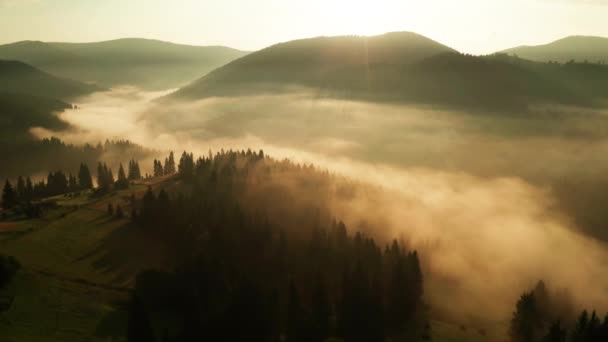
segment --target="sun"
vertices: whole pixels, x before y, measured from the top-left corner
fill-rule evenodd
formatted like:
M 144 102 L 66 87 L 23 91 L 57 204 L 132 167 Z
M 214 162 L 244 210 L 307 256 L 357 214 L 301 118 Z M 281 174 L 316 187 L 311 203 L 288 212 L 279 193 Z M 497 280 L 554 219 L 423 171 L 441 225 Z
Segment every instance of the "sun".
M 328 32 L 332 34 L 372 35 L 386 32 L 387 23 L 384 10 L 372 1 L 360 1 L 338 0 L 336 1 L 328 1 L 321 6 L 324 12 L 321 16 L 325 19 L 324 23 Z

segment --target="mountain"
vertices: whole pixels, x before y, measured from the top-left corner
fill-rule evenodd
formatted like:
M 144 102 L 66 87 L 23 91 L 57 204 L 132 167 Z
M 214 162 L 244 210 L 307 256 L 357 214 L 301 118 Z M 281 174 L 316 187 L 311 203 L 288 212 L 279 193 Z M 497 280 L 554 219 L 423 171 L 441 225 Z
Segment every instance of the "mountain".
M 22 62 L 16 61 L 0 60 L 0 92 L 16 93 L 67 100 L 87 94 L 100 89 L 96 86 L 54 76 Z
M 52 73 L 82 81 L 95 82 L 106 87 L 129 84 L 152 90 L 166 89 L 181 86 L 212 70 L 246 54 L 246 52 L 219 46 L 209 46 L 205 47 L 176 44 L 154 40 L 129 38 L 93 43 L 50 43 L 34 41 L 24 41 L 0 46 L 0 58 L 5 59 L 19 60 Z
M 22 94 L 8 93 L 4 93 L 0 92 L 0 134 L 2 137 L 0 140 L 4 144 L 10 144 L 16 140 L 20 140 L 27 137 L 28 130 L 32 127 L 42 127 L 54 130 L 59 130 L 67 128 L 68 124 L 58 118 L 54 113 L 60 112 L 72 107 L 71 105 L 59 100 Z
M 325 37 L 294 41 L 276 45 L 248 55 L 212 72 L 195 82 L 168 96 L 168 99 L 190 100 L 218 96 L 236 96 L 283 93 L 302 90 L 308 90 L 321 97 L 420 104 L 469 110 L 518 111 L 526 110 L 532 104 L 552 103 L 591 106 L 608 97 L 608 91 L 604 90 L 608 84 L 608 67 L 591 64 L 573 63 L 566 66 L 557 64 L 540 63 L 500 54 L 489 56 L 475 56 L 460 54 L 445 46 L 414 33 L 392 33 L 373 37 Z
M 595 63 L 599 61 L 603 63 L 608 63 L 608 38 L 591 36 L 571 36 L 553 42 L 548 44 L 535 46 L 520 46 L 502 51 L 500 52 L 518 56 L 525 59 L 544 62 L 555 61 L 562 63 L 572 60 L 579 62 L 587 61 Z
M 175 93 L 171 96 L 185 98 L 195 98 L 233 93 L 250 92 L 258 88 L 295 85 L 319 88 L 336 82 L 349 83 L 363 74 L 370 65 L 381 65 L 398 67 L 407 65 L 437 54 L 456 51 L 448 47 L 420 35 L 408 32 L 396 32 L 373 37 L 355 36 L 321 37 L 292 41 L 281 43 L 253 53 L 232 62 L 214 71 Z M 352 75 L 337 75 L 348 68 L 355 69 Z

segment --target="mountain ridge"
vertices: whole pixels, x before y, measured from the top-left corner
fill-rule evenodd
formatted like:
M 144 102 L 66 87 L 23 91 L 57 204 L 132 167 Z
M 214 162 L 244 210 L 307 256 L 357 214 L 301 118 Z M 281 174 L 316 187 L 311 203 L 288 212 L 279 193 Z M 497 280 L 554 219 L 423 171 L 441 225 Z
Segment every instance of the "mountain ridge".
M 222 46 L 200 46 L 179 44 L 157 40 L 138 38 L 123 38 L 98 42 L 80 43 L 47 42 L 35 41 L 22 41 L 0 46 L 0 59 L 18 60 L 57 75 L 85 82 L 94 82 L 106 87 L 125 85 L 132 85 L 151 90 L 161 90 L 183 86 L 195 78 L 248 53 L 248 52 Z

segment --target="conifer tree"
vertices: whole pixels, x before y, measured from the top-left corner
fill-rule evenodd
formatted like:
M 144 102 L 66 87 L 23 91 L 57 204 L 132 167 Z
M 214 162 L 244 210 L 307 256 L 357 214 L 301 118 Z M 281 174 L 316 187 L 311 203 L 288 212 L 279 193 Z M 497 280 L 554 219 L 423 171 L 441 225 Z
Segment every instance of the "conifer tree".
M 33 198 L 34 194 L 34 187 L 30 177 L 29 176 L 26 179 L 25 201 L 29 201 Z
M 122 163 L 119 166 L 118 174 L 118 178 L 115 184 L 117 189 L 124 189 L 128 188 L 129 184 L 129 182 L 126 177 Z
M 70 192 L 73 192 L 78 190 L 78 183 L 75 176 L 74 176 L 70 173 L 68 177 L 68 188 Z
M 92 179 L 91 174 L 88 167 L 86 163 L 81 163 L 79 168 L 78 179 L 78 183 L 81 189 L 85 190 L 94 188 L 93 187 L 93 183 Z M 99 172 L 99 167 L 98 170 Z
M 24 200 L 26 195 L 26 188 L 24 180 L 22 176 L 19 176 L 18 179 L 17 183 L 17 187 L 16 192 L 18 200 Z
M 173 174 L 176 173 L 176 167 L 175 163 L 174 154 L 172 150 L 169 155 L 168 162 L 168 170 L 169 174 Z
M 2 195 L 2 207 L 5 209 L 10 209 L 16 205 L 17 199 L 17 195 L 12 185 L 9 181 L 10 180 L 6 180 Z

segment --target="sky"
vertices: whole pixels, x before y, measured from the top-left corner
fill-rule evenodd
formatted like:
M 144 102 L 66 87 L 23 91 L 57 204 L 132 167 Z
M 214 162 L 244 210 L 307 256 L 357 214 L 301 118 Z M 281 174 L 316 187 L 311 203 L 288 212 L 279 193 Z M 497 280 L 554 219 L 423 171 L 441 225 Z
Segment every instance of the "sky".
M 608 0 L 331 0 L 74 0 L 0 0 L 0 44 L 24 40 L 85 42 L 131 37 L 150 38 L 195 45 L 224 45 L 244 50 L 256 50 L 279 42 L 308 37 L 351 34 L 371 35 L 394 31 L 411 31 L 424 35 L 465 53 L 484 54 L 520 45 L 533 45 L 542 44 L 571 35 L 587 35 L 608 36 Z

